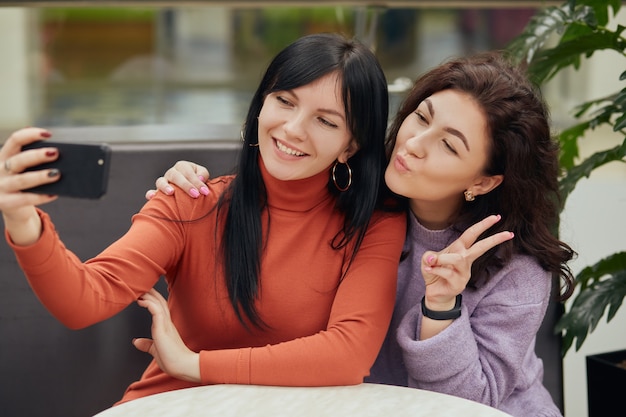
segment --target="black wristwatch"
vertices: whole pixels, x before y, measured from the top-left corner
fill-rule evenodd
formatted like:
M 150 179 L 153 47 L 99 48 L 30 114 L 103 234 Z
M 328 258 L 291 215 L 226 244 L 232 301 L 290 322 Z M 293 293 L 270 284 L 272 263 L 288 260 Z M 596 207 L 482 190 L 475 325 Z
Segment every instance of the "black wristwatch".
M 462 294 L 457 294 L 455 304 L 451 310 L 445 311 L 436 311 L 430 310 L 426 307 L 425 302 L 425 295 L 421 301 L 421 307 L 423 316 L 435 320 L 448 320 L 455 319 L 461 316 L 461 310 Z

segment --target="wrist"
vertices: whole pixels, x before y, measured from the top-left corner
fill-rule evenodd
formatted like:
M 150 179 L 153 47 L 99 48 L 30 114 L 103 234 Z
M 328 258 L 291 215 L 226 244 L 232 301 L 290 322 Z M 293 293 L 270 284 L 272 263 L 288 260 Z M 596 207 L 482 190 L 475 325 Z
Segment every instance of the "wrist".
M 180 379 L 190 382 L 199 383 L 201 382 L 200 369 L 200 357 L 199 353 L 192 352 L 192 353 L 186 361 L 185 370 L 179 378 Z
M 423 316 L 435 320 L 452 320 L 460 317 L 461 313 L 461 309 L 462 295 L 458 294 L 455 299 L 454 305 L 450 308 L 443 310 L 433 310 L 427 307 L 426 302 L 426 297 L 424 296 L 421 301 L 421 308 Z
M 13 244 L 17 246 L 28 246 L 38 241 L 41 235 L 42 229 L 42 221 L 34 206 L 30 206 L 20 209 L 18 209 L 16 214 L 9 215 L 4 212 L 2 214 L 5 227 Z
M 435 311 L 447 311 L 453 309 L 456 303 L 456 296 L 429 296 L 427 293 L 424 297 L 424 303 L 428 310 Z
M 201 381 L 200 376 L 199 353 L 191 352 L 188 354 L 180 355 L 179 360 L 175 363 L 170 364 L 169 368 L 163 372 L 165 372 L 174 378 L 189 382 L 200 383 Z

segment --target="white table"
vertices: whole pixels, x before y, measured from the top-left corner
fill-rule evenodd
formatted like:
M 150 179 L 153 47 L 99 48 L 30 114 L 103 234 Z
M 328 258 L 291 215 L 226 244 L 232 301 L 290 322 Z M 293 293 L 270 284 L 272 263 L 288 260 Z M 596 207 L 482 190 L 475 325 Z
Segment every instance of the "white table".
M 218 417 L 307 417 L 406 417 L 510 417 L 508 414 L 479 403 L 448 395 L 416 389 L 373 384 L 363 384 L 354 386 L 328 387 L 289 387 L 234 385 L 211 385 L 167 392 L 133 400 L 105 410 L 94 417 L 201 417 L 213 416 Z

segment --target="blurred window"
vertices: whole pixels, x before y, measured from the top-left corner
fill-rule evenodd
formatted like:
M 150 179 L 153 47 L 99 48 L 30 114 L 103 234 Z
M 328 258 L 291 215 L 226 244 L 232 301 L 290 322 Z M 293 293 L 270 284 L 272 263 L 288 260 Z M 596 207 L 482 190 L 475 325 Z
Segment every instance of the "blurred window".
M 245 116 L 250 99 L 269 60 L 286 45 L 304 34 L 331 31 L 356 36 L 375 50 L 390 83 L 392 112 L 400 100 L 409 80 L 449 57 L 487 49 L 500 48 L 521 31 L 533 13 L 533 9 L 371 8 L 352 6 L 243 8 L 223 6 L 181 6 L 172 7 L 37 7 L 11 8 L 11 13 L 20 13 L 27 38 L 22 51 L 13 56 L 27 70 L 0 75 L 5 94 L 28 97 L 27 106 L 9 119 L 4 119 L 0 111 L 0 129 L 10 129 L 30 125 L 47 126 L 117 126 L 201 124 L 240 124 Z M 0 32 L 9 31 L 0 43 L 0 51 L 14 46 L 9 39 L 16 29 L 0 26 Z M 0 8 L 0 20 L 10 10 Z

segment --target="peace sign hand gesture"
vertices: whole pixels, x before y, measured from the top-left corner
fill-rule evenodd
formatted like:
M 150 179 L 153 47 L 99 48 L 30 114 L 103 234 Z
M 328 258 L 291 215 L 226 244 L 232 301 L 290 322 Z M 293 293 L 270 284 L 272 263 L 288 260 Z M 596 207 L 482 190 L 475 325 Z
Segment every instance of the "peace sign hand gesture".
M 503 231 L 478 241 L 478 237 L 501 219 L 501 215 L 492 215 L 468 228 L 457 240 L 440 252 L 426 251 L 422 257 L 421 270 L 426 285 L 425 298 L 426 305 L 430 310 L 439 311 L 448 311 L 454 307 L 456 296 L 464 290 L 471 276 L 471 267 L 473 262 L 487 251 L 495 246 L 513 238 L 514 234 L 508 231 Z

